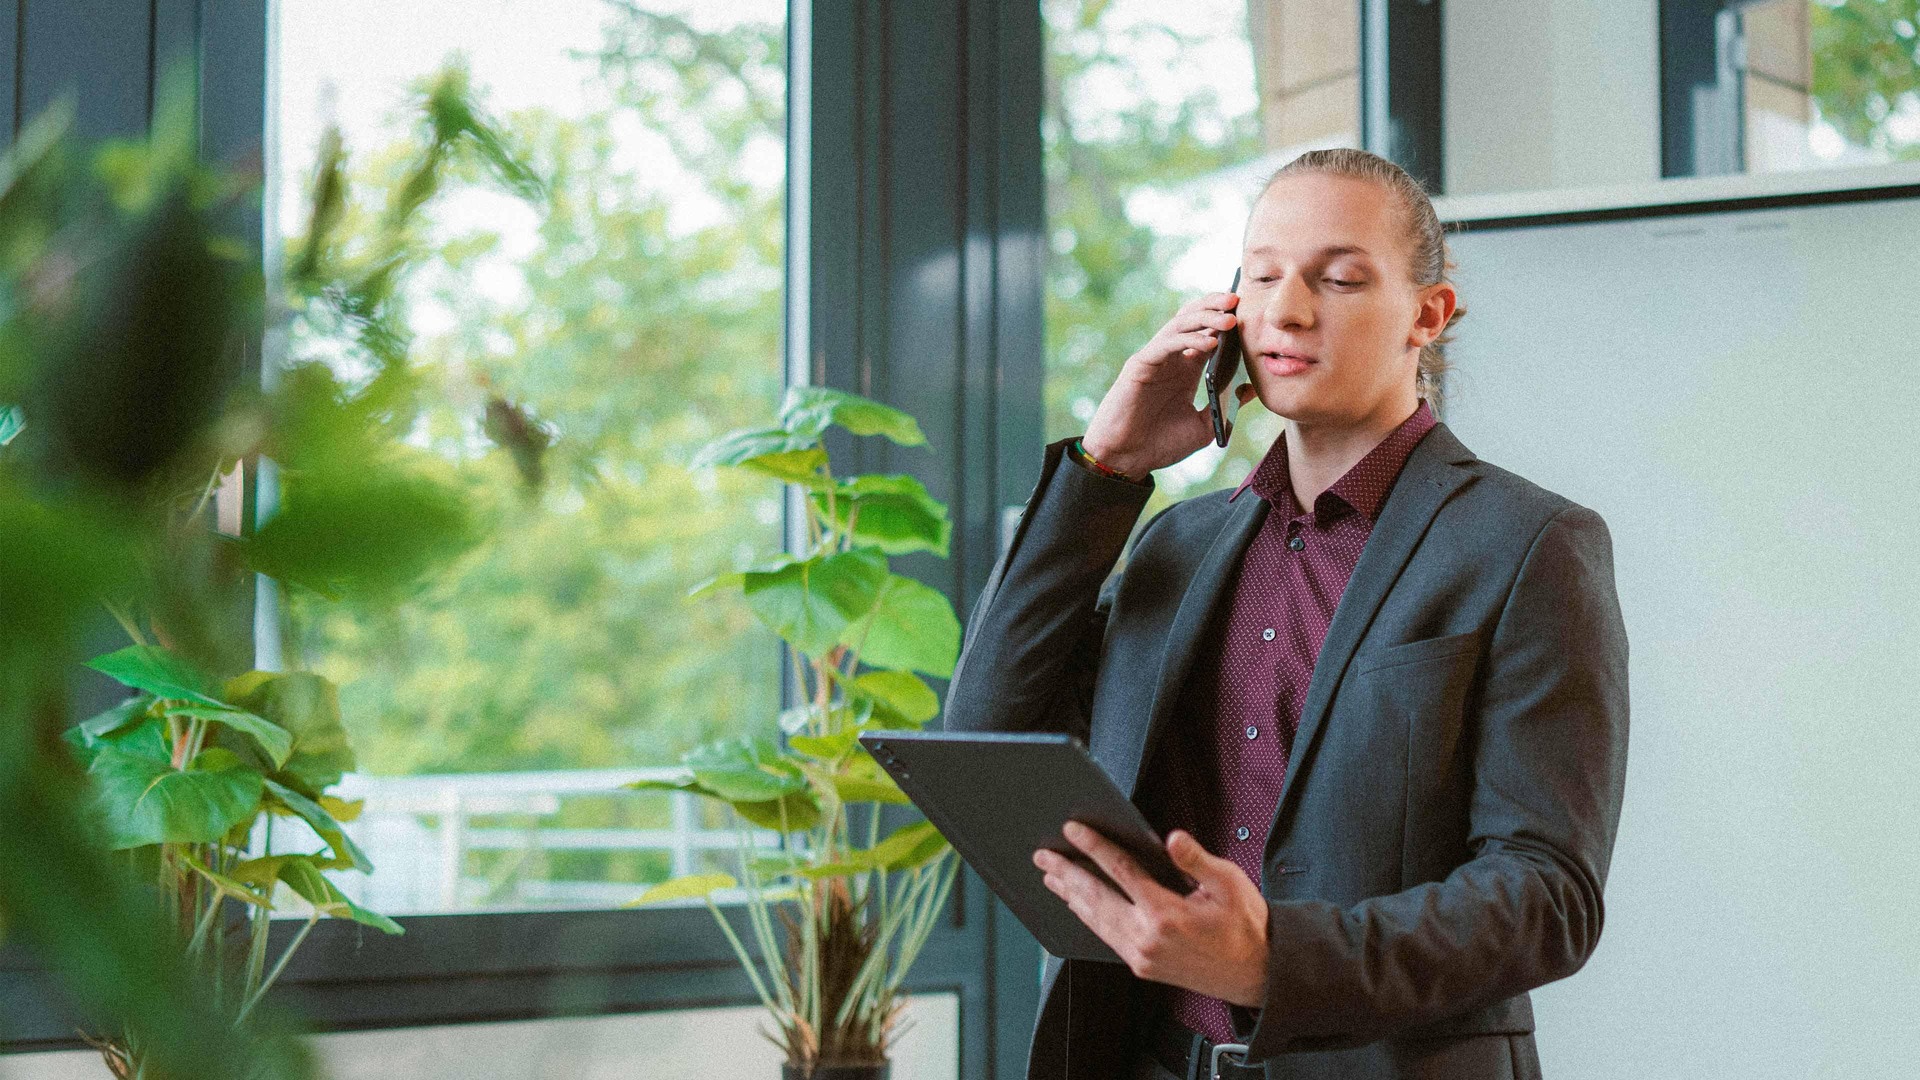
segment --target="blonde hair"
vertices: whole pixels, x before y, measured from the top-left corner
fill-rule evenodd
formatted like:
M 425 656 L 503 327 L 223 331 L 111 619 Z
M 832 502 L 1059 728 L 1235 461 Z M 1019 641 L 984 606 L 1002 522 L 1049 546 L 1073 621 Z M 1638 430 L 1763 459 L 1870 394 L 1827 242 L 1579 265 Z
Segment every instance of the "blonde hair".
M 1413 284 L 1422 288 L 1451 280 L 1448 273 L 1454 268 L 1442 225 L 1423 186 L 1398 165 L 1373 153 L 1349 147 L 1305 152 L 1275 172 L 1262 188 L 1261 197 L 1282 177 L 1299 174 L 1324 174 L 1367 180 L 1383 186 L 1402 207 L 1411 256 L 1410 263 Z M 1444 353 L 1455 323 L 1467 313 L 1465 305 L 1456 306 L 1441 334 L 1420 350 L 1416 378 L 1416 392 L 1438 415 L 1443 405 L 1445 381 L 1450 365 Z

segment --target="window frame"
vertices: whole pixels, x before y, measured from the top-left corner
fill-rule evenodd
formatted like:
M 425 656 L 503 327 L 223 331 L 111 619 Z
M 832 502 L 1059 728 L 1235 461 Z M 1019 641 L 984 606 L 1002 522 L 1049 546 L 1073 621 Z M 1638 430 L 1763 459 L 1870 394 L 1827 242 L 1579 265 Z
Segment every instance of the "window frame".
M 1031 487 L 1040 459 L 1041 180 L 1039 151 L 1040 29 L 1038 6 L 1011 0 L 941 0 L 907 14 L 878 0 L 818 7 L 796 0 L 789 15 L 789 376 L 869 394 L 916 412 L 943 454 L 910 457 L 864 446 L 838 448 L 854 468 L 912 470 L 954 508 L 953 560 L 907 559 L 903 571 L 942 588 L 965 614 L 997 557 L 1001 510 Z M 400 917 L 407 934 L 393 939 L 348 922 L 322 921 L 295 956 L 276 994 L 324 1032 L 753 1004 L 752 988 L 706 909 L 476 913 Z M 272 89 L 270 0 L 115 0 L 118 8 L 63 15 L 46 0 L 0 0 L 0 119 L 32 113 L 52 95 L 42 76 L 101 70 L 102 50 L 146 56 L 122 81 L 88 87 L 79 102 L 83 134 L 138 134 L 150 116 L 153 72 L 167 56 L 192 56 L 202 96 L 203 147 L 210 159 L 269 161 L 268 102 Z M 1038 1004 L 1039 949 L 969 871 L 906 984 L 912 992 L 953 992 L 960 998 L 960 1068 L 967 1080 L 1023 1074 L 1026 1033 Z M 0 1054 L 85 1047 L 35 958 L 17 945 L 0 945 Z M 944 294 L 931 295 L 913 273 L 924 257 L 953 258 L 958 268 Z M 270 267 L 276 240 L 257 205 L 244 225 Z M 271 494 L 272 470 L 249 466 L 247 492 Z M 272 626 L 272 589 L 263 587 L 256 624 Z M 235 377 L 259 377 L 264 344 Z M 854 226 L 811 231 L 813 217 Z M 278 945 L 296 930 L 290 923 L 272 930 Z

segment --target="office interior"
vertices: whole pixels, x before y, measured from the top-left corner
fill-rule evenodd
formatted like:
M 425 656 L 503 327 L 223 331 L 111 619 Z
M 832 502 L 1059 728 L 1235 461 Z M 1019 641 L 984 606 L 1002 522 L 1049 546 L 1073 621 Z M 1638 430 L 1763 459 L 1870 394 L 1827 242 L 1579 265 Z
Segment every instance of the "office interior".
M 1920 1072 L 1919 799 L 1920 588 L 1912 575 L 1920 517 L 1907 424 L 1920 408 L 1920 43 L 1913 0 L 914 0 L 735 0 L 0 0 L 0 132 L 17 162 L 38 117 L 65 108 L 74 147 L 147 139 L 185 87 L 198 157 L 253 186 L 225 212 L 270 291 L 257 335 L 207 386 L 270 385 L 293 359 L 328 363 L 346 386 L 369 374 L 327 326 L 275 304 L 307 230 L 329 130 L 344 148 L 351 227 L 372 230 L 424 135 L 423 100 L 450 69 L 540 183 L 530 194 L 478 157 L 451 167 L 412 235 L 404 324 L 421 407 L 402 442 L 481 494 L 490 531 L 395 607 L 356 606 L 261 581 L 231 632 L 259 667 L 313 669 L 334 682 L 358 763 L 335 790 L 362 807 L 346 828 L 376 869 L 328 871 L 342 895 L 404 928 L 398 937 L 345 918 L 316 921 L 272 995 L 335 1080 L 518 1080 L 536 1077 L 772 1077 L 782 1065 L 754 986 L 702 896 L 633 907 L 646 889 L 679 875 L 728 871 L 763 831 L 660 781 L 703 739 L 777 732 L 801 675 L 738 599 L 686 597 L 701 580 L 806 542 L 803 495 L 772 480 L 692 468 L 698 446 L 732 429 L 768 423 L 788 387 L 835 387 L 914 416 L 926 445 L 830 439 L 837 473 L 908 473 L 951 515 L 946 551 L 901 554 L 892 568 L 946 598 L 964 625 L 1054 441 L 1081 433 L 1122 360 L 1179 303 L 1231 277 L 1248 207 L 1271 172 L 1307 149 L 1359 146 L 1397 161 L 1429 189 L 1448 232 L 1463 303 L 1441 419 L 1478 455 L 1596 510 L 1608 521 L 1631 652 L 1632 724 L 1627 782 L 1599 949 L 1577 974 L 1532 992 L 1543 1071 L 1558 1080 L 1908 1077 Z M 1041 950 L 977 875 L 962 868 L 904 984 L 905 1024 L 890 1053 L 894 1080 L 1022 1078 L 1040 990 Z M 0 1078 L 105 1078 L 57 967 L 0 926 Z M 1284 425 L 1253 405 L 1232 440 L 1160 473 L 1155 506 L 1242 482 Z M 271 517 L 275 469 L 242 460 L 207 502 L 244 533 Z M 536 431 L 546 474 L 529 490 L 488 404 Z M 74 676 L 80 700 L 112 702 L 101 676 Z M 745 901 L 723 890 L 712 898 L 747 933 Z M 126 645 L 109 622 L 89 646 Z

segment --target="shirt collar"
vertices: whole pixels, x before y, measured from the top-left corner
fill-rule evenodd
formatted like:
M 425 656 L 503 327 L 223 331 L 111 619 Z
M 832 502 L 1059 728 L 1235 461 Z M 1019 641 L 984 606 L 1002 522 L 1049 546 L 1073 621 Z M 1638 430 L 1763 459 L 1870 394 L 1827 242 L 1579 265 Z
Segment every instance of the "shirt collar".
M 1376 520 L 1388 494 L 1416 444 L 1437 423 L 1426 400 L 1420 400 L 1415 411 L 1316 500 L 1315 518 L 1322 525 L 1338 511 L 1331 499 L 1365 515 L 1370 522 Z M 1284 431 L 1261 461 L 1229 499 L 1230 503 L 1250 486 L 1261 497 L 1292 516 L 1299 511 L 1291 487 Z

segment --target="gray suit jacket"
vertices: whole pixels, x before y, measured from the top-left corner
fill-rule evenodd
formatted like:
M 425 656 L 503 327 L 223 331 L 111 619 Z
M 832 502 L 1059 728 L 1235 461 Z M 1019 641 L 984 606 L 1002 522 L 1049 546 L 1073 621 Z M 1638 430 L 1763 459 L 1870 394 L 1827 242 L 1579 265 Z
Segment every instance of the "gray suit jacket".
M 1529 990 L 1578 971 L 1599 942 L 1603 891 L 1622 799 L 1628 734 L 1627 642 L 1615 591 L 1609 534 L 1600 515 L 1476 457 L 1441 423 L 1416 446 L 1383 507 L 1328 631 L 1312 677 L 1266 851 L 1262 890 L 1269 901 L 1270 981 L 1263 1009 L 1235 1011 L 1243 1035 L 1271 1078 L 1469 1078 L 1538 1075 Z M 1147 498 L 1147 489 L 1098 476 L 1063 460 L 1065 442 L 1053 445 L 1012 541 L 975 606 L 946 707 L 947 729 L 1076 733 L 1123 792 L 1134 795 L 1167 728 L 1195 720 L 1174 712 L 1198 645 L 1268 507 L 1264 500 L 1215 492 L 1173 505 L 1142 529 L 1123 572 L 1108 581 Z M 1032 1080 L 1123 1077 L 1133 1043 L 1125 1027 L 1137 980 L 1124 966 L 1049 959 L 1029 1066 Z

